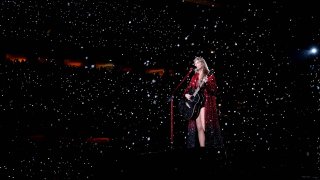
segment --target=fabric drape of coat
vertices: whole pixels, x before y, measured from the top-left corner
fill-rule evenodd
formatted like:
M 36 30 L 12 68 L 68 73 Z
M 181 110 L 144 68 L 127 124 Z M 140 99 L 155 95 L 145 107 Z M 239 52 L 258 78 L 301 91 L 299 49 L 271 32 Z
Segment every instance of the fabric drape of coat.
M 205 146 L 208 148 L 223 148 L 223 141 L 221 133 L 217 109 L 216 98 L 217 87 L 216 80 L 214 74 L 210 74 L 206 83 L 203 85 L 198 93 L 203 93 L 205 100 L 204 105 L 206 110 L 205 113 Z M 188 125 L 186 141 L 187 148 L 195 148 L 198 144 L 198 137 L 196 123 L 195 118 L 188 120 Z M 198 87 L 199 73 L 196 72 L 192 77 L 187 87 L 184 91 L 183 96 L 187 93 L 192 89 L 196 89 Z

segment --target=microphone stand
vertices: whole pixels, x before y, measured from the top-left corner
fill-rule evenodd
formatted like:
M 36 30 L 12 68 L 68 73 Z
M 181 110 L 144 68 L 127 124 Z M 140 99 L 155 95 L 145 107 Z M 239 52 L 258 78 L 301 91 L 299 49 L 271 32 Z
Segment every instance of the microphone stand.
M 187 78 L 193 70 L 193 68 L 190 68 L 189 72 L 186 75 L 177 86 L 172 92 L 171 94 L 170 101 L 170 139 L 171 147 L 173 146 L 174 130 L 173 132 L 174 122 L 174 100 L 173 102 L 174 98 L 174 95 L 175 93 L 181 85 Z

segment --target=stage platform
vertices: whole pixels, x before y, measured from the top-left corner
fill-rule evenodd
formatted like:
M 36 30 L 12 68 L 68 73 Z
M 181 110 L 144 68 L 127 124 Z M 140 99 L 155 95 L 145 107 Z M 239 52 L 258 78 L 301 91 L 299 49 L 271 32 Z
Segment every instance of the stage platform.
M 3 143 L 0 164 L 0 171 L 1 179 L 106 179 L 114 177 L 156 178 L 163 177 L 167 178 L 182 177 L 211 177 L 217 179 L 237 179 L 241 178 L 250 179 L 319 179 L 314 164 L 302 162 L 298 159 L 294 159 L 294 154 L 275 152 L 249 152 L 245 150 L 239 150 L 237 153 L 233 152 L 225 152 L 214 150 L 208 150 L 177 148 L 161 148 L 157 151 L 130 150 L 114 145 L 108 141 L 104 142 L 103 141 L 91 142 L 93 141 L 82 142 L 75 139 L 73 140 L 45 141 L 40 138 L 38 141 L 32 140 L 9 140 Z

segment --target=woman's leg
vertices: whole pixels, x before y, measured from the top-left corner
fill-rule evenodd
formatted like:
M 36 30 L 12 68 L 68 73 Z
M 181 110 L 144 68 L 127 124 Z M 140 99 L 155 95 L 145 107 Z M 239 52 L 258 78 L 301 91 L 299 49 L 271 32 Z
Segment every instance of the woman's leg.
M 200 113 L 196 120 L 196 123 L 198 134 L 199 143 L 200 147 L 205 147 L 205 108 L 203 108 L 205 107 L 201 108 Z

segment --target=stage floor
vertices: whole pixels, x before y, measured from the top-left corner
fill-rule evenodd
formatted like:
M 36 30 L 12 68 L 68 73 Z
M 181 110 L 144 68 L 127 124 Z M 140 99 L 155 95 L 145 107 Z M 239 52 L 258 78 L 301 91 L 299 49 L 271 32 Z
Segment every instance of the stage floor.
M 107 142 L 90 143 L 64 141 L 14 141 L 8 140 L 2 147 L 0 166 L 1 179 L 106 179 L 112 177 L 148 177 L 152 178 L 163 177 L 187 177 L 191 176 L 204 177 L 208 176 L 213 178 L 222 179 L 244 178 L 249 179 L 319 179 L 316 169 L 316 165 L 308 162 L 302 162 L 298 159 L 293 158 L 295 154 L 274 152 L 270 153 L 240 151 L 237 153 L 225 153 L 214 150 L 207 150 L 176 148 L 165 148 L 158 151 L 146 151 L 124 150 L 118 147 L 113 146 Z

